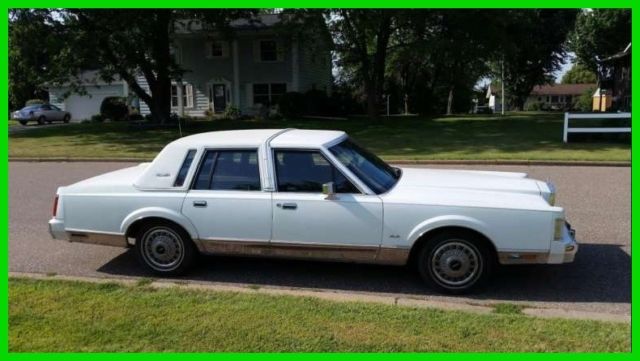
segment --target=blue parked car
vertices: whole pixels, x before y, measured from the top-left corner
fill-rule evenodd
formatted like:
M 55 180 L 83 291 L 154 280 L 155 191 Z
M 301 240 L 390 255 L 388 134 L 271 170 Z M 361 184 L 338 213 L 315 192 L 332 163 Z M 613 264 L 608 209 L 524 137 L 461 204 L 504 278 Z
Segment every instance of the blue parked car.
M 37 123 L 41 125 L 46 123 L 50 123 L 54 121 L 62 121 L 67 124 L 71 118 L 71 114 L 51 104 L 36 104 L 27 106 L 17 111 L 12 114 L 12 119 L 19 121 L 20 124 L 25 125 L 30 121 L 37 121 Z

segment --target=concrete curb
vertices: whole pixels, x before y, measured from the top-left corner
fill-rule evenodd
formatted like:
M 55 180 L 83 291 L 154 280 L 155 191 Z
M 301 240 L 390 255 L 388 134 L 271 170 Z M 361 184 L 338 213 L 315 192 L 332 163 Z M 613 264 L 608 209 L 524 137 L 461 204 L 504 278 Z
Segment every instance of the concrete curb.
M 533 160 L 389 160 L 388 162 L 392 164 L 403 165 L 508 165 L 531 166 L 585 166 L 608 167 L 630 167 L 632 162 L 604 161 L 555 161 Z M 9 157 L 9 162 L 134 162 L 139 163 L 152 161 L 152 159 L 146 158 L 113 158 L 51 157 Z
M 354 292 L 310 289 L 300 288 L 284 288 L 268 286 L 246 285 L 234 285 L 218 283 L 203 283 L 179 280 L 171 281 L 154 279 L 146 286 L 160 289 L 173 288 L 206 291 L 246 293 L 280 296 L 309 297 L 336 302 L 358 302 L 384 304 L 394 306 L 416 308 L 428 308 L 449 311 L 458 311 L 482 314 L 491 314 L 494 309 L 490 304 L 475 304 L 438 301 L 407 297 L 378 295 L 361 292 Z M 534 317 L 605 321 L 610 322 L 630 323 L 631 319 L 629 315 L 612 314 L 552 308 L 542 308 L 524 307 L 521 312 L 527 316 Z M 52 275 L 37 273 L 9 272 L 9 277 L 49 280 L 77 281 L 95 283 L 117 283 L 122 285 L 133 286 L 138 285 L 142 278 L 108 277 L 103 278 L 78 276 Z

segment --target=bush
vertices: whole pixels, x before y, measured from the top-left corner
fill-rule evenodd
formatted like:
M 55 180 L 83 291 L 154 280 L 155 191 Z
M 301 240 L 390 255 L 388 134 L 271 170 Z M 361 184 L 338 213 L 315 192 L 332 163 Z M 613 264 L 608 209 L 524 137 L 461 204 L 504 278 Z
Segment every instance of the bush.
M 231 119 L 238 119 L 241 115 L 240 109 L 236 107 L 231 105 L 228 105 L 225 110 L 223 114 L 224 118 Z
M 544 110 L 545 106 L 542 102 L 530 102 L 532 103 L 527 103 L 524 109 L 526 111 L 539 111 Z
M 90 118 L 90 122 L 103 122 L 104 120 L 103 116 L 100 114 L 95 114 Z
M 100 114 L 106 119 L 114 121 L 118 121 L 127 120 L 128 116 L 129 109 L 126 103 L 126 98 L 122 97 L 108 97 L 103 100 L 100 109 Z
M 596 89 L 590 88 L 577 98 L 576 102 L 573 105 L 573 109 L 582 112 L 591 112 L 593 105 L 593 100 L 592 96 Z
M 313 89 L 308 91 L 304 94 L 304 113 L 310 115 L 321 115 L 325 116 L 329 115 L 333 115 L 329 105 L 329 98 L 325 92 L 320 90 Z
M 37 105 L 40 104 L 46 104 L 46 101 L 45 101 L 41 99 L 30 99 L 26 101 L 25 106 Z
M 278 102 L 278 111 L 283 117 L 288 118 L 293 118 L 298 117 L 305 112 L 305 96 L 298 92 L 288 92 L 281 96 Z

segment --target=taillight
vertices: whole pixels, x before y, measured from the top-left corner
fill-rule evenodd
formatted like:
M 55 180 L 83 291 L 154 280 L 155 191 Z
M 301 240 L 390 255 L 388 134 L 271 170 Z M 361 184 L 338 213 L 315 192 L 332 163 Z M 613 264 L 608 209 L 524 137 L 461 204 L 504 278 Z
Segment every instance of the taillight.
M 53 207 L 53 217 L 56 217 L 57 212 L 58 200 L 58 195 L 56 195 L 54 200 Z

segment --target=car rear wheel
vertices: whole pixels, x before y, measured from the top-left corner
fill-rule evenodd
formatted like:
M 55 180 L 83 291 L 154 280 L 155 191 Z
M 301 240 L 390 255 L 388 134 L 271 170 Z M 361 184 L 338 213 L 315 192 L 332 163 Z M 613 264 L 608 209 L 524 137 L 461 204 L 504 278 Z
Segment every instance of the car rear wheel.
M 63 121 L 65 123 L 69 123 L 70 119 L 70 114 L 69 116 L 68 114 L 64 116 Z
M 43 116 L 40 116 L 37 120 L 38 124 L 41 125 L 45 124 L 46 120 L 47 119 Z
M 181 228 L 169 222 L 163 222 L 150 222 L 142 226 L 138 233 L 136 241 L 136 249 L 139 260 L 152 271 L 158 274 L 167 276 L 184 274 L 194 263 L 197 253 L 195 246 L 189 235 Z
M 445 293 L 458 294 L 468 293 L 477 289 L 484 285 L 495 267 L 495 257 L 493 252 L 483 239 L 470 232 L 443 232 L 434 236 L 421 250 L 418 256 L 417 264 L 420 275 L 427 284 Z

